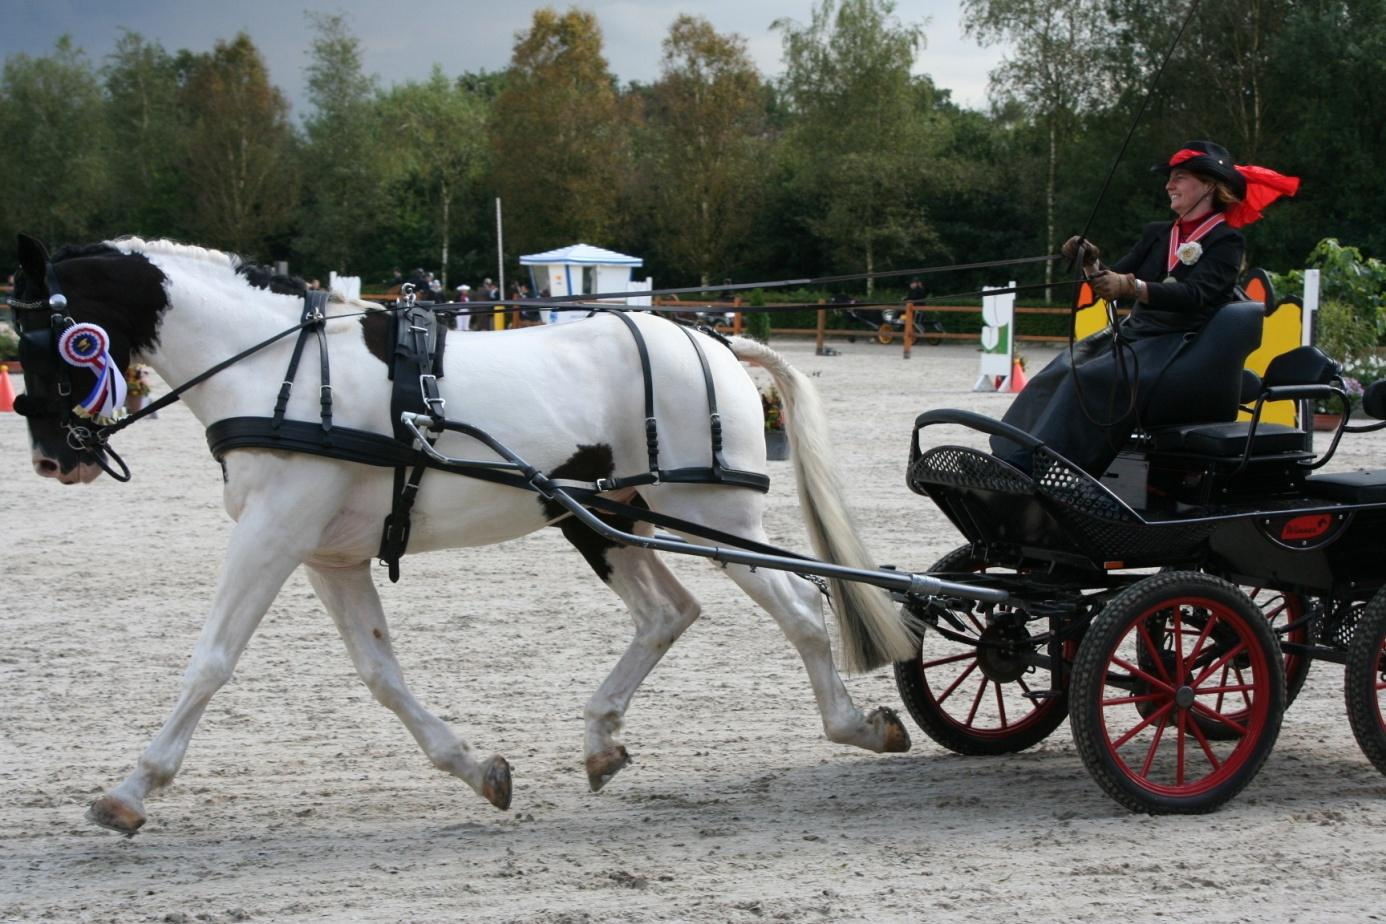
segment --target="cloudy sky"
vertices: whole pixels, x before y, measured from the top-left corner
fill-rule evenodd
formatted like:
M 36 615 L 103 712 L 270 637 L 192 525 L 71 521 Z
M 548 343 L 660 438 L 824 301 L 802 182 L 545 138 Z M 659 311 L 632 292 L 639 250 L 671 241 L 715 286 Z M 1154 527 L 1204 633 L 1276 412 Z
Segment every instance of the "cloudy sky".
M 782 73 L 780 34 L 769 27 L 779 17 L 808 23 L 814 0 L 558 0 L 548 3 L 517 0 L 331 0 L 55 0 L 0 0 L 0 57 L 19 52 L 46 55 L 60 36 L 67 33 L 97 64 L 109 53 L 123 28 L 157 40 L 167 49 L 209 50 L 217 40 L 245 30 L 266 57 L 274 82 L 283 89 L 301 116 L 304 97 L 304 62 L 312 34 L 305 10 L 345 14 L 350 30 L 363 41 L 365 68 L 387 84 L 425 77 L 435 61 L 451 76 L 466 71 L 501 69 L 508 63 L 516 32 L 527 28 L 535 8 L 579 6 L 596 14 L 604 35 L 606 56 L 619 80 L 651 82 L 658 77 L 661 42 L 676 15 L 687 13 L 707 18 L 718 31 L 740 33 L 762 74 L 773 76 Z M 988 72 L 1000 61 L 1001 50 L 979 47 L 961 34 L 958 0 L 897 0 L 896 15 L 906 23 L 926 22 L 927 46 L 918 56 L 914 71 L 929 74 L 962 105 L 977 108 L 985 107 Z

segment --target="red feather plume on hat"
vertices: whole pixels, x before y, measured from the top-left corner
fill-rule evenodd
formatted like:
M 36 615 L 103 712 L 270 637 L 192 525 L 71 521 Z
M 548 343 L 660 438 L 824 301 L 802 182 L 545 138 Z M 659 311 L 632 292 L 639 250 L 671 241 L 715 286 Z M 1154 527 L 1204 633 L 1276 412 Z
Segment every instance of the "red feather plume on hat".
M 1282 196 L 1294 196 L 1300 185 L 1300 178 L 1284 175 L 1264 167 L 1249 165 L 1236 165 L 1236 169 L 1246 180 L 1247 192 L 1241 201 L 1228 208 L 1226 212 L 1227 223 L 1237 228 L 1250 224 L 1260 219 L 1264 208 Z

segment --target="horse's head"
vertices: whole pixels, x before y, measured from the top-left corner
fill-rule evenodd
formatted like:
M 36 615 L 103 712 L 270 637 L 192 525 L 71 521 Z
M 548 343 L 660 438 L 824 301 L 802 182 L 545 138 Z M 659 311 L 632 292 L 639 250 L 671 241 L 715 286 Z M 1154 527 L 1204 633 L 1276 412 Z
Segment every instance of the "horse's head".
M 18 243 L 19 270 L 10 302 L 18 331 L 25 392 L 15 400 L 15 410 L 27 418 L 36 472 L 68 484 L 89 482 L 108 469 L 98 436 L 102 426 L 113 422 L 125 393 L 122 387 L 132 354 L 151 348 L 156 342 L 159 317 L 167 305 L 163 273 L 141 255 L 124 253 L 107 244 L 61 248 L 51 259 L 42 242 L 21 233 Z

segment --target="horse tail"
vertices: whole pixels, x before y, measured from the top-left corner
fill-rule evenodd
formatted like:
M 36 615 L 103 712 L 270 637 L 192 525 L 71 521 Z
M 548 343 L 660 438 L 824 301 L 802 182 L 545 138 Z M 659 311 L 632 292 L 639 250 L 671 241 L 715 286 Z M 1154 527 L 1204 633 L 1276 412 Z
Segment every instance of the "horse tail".
M 731 337 L 731 348 L 738 360 L 767 370 L 783 400 L 785 419 L 800 501 L 811 546 L 822 560 L 850 567 L 873 570 L 876 566 L 853 523 L 830 456 L 827 419 L 817 392 L 810 381 L 776 352 L 756 341 Z M 841 639 L 843 665 L 848 671 L 865 672 L 891 662 L 916 657 L 920 639 L 884 589 L 858 582 L 830 580 L 831 596 Z

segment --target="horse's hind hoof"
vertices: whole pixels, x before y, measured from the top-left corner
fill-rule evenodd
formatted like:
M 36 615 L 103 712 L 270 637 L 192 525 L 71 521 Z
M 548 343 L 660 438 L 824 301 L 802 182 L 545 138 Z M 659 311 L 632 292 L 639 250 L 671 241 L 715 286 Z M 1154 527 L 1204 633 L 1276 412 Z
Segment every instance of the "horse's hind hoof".
M 597 754 L 591 755 L 586 759 L 586 769 L 591 791 L 597 792 L 621 770 L 630 763 L 629 755 L 624 745 L 616 745 Z
M 883 706 L 877 708 L 870 718 L 880 722 L 883 727 L 883 742 L 881 750 L 885 753 L 902 753 L 910 750 L 912 743 L 909 733 L 895 710 Z
M 121 833 L 128 837 L 133 837 L 146 820 L 143 814 L 110 795 L 104 795 L 91 804 L 86 813 L 87 820 L 102 827 Z
M 512 786 L 510 766 L 503 757 L 496 755 L 491 760 L 483 776 L 482 795 L 499 810 L 507 810 L 511 804 Z

